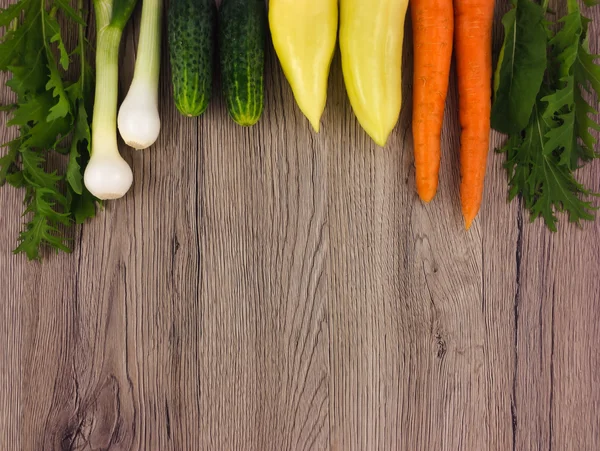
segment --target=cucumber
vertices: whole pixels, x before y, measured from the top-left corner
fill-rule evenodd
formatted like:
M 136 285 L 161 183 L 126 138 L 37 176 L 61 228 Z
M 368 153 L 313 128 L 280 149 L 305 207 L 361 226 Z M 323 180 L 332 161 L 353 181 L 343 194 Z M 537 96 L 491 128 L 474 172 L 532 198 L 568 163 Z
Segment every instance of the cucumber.
M 219 49 L 222 90 L 228 112 L 232 119 L 238 124 L 244 126 L 254 125 L 260 119 L 263 110 L 264 94 L 263 80 L 264 76 L 265 44 L 268 24 L 264 0 L 223 0 L 219 10 Z
M 174 100 L 176 107 L 181 114 L 188 116 L 199 116 L 206 110 L 210 101 L 212 92 L 213 64 L 216 44 L 217 10 L 214 0 L 171 0 L 168 15 L 168 41 L 172 73 L 172 80 Z

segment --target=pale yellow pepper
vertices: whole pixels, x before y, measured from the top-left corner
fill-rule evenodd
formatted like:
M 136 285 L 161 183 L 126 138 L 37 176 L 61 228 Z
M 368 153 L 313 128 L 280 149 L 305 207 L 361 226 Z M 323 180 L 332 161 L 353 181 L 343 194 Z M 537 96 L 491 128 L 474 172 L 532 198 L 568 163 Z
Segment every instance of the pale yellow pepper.
M 319 131 L 321 118 L 326 104 L 328 77 L 337 39 L 338 15 L 338 0 L 269 0 L 269 25 L 275 50 L 286 77 L 291 87 L 296 101 L 300 109 L 310 122 L 315 131 Z
M 398 120 L 402 101 L 401 84 L 402 52 L 405 17 L 409 0 L 340 0 L 340 45 L 343 75 L 349 99 L 356 117 L 363 128 L 376 143 L 383 147 Z

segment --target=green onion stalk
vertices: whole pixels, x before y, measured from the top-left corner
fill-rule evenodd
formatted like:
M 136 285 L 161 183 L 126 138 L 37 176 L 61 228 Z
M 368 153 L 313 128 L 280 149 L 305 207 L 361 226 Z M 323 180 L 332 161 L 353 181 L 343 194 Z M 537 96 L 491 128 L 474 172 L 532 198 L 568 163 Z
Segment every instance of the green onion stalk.
M 126 144 L 136 149 L 145 149 L 154 144 L 158 137 L 161 125 L 158 107 L 158 96 L 161 49 L 161 26 L 163 10 L 163 0 L 144 0 L 143 4 L 138 49 L 133 79 L 127 95 L 119 110 L 118 119 L 118 128 L 121 136 Z
M 91 155 L 84 174 L 84 183 L 88 190 L 99 199 L 116 199 L 124 196 L 132 185 L 133 175 L 130 167 L 120 154 L 117 143 L 118 64 L 120 42 L 124 28 L 131 16 L 137 0 L 93 0 L 97 29 L 96 56 L 96 81 L 94 105 L 92 122 Z

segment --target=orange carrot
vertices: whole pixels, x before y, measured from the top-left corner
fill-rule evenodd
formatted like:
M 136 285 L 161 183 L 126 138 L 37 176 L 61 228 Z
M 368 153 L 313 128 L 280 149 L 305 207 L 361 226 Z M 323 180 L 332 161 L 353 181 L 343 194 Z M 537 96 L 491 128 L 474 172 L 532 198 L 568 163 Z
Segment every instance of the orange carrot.
M 459 112 L 461 128 L 460 165 L 461 180 L 460 187 L 461 204 L 466 229 L 469 229 L 480 208 L 483 193 L 489 143 L 491 105 L 492 73 L 492 30 L 495 0 L 455 0 L 454 8 L 455 16 L 455 41 L 459 102 Z
M 417 192 L 424 202 L 431 202 L 437 190 L 440 161 L 440 141 L 452 54 L 454 19 L 453 4 L 452 0 L 411 0 L 411 12 L 413 32 L 414 58 L 413 109 L 413 121 L 412 128 L 413 134 Z

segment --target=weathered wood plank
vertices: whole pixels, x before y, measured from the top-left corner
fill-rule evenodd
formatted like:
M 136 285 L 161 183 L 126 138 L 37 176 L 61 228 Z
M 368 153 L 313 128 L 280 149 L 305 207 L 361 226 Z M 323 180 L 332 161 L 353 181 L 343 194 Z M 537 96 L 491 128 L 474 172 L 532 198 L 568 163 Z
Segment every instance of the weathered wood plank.
M 551 234 L 540 221 L 530 225 L 524 212 L 520 243 L 518 251 L 519 278 L 517 295 L 515 299 L 516 331 L 516 376 L 514 380 L 516 449 L 597 449 L 600 445 L 600 420 L 595 413 L 600 403 L 600 391 L 597 384 L 600 359 L 597 352 L 600 298 L 599 223 L 585 223 L 582 231 L 568 224 L 566 217 L 562 215 L 558 233 Z M 600 181 L 597 175 L 598 167 L 596 163 L 577 174 L 593 190 L 600 191 Z M 594 22 L 589 32 L 589 37 L 600 36 L 600 14 L 597 8 L 593 10 Z M 598 38 L 591 45 L 592 52 L 598 53 Z M 559 5 L 558 10 L 564 14 L 564 8 Z
M 508 225 L 515 210 L 505 202 L 505 179 L 490 163 L 484 211 L 471 232 L 464 233 L 458 198 L 458 120 L 455 114 L 457 99 L 454 75 L 448 99 L 439 192 L 431 206 L 423 206 L 415 194 L 412 150 L 409 124 L 411 49 L 409 44 L 405 52 L 405 106 L 398 126 L 386 150 L 375 149 L 358 128 L 342 91 L 334 100 L 336 119 L 342 115 L 345 125 L 334 130 L 330 176 L 330 296 L 333 329 L 332 350 L 332 446 L 336 449 L 484 449 L 510 443 L 510 436 L 502 435 L 502 429 L 510 431 L 510 392 L 505 392 L 508 402 L 496 394 L 495 389 L 506 385 L 495 380 L 510 381 L 510 366 L 500 366 L 488 353 L 496 358 L 501 351 L 505 360 L 512 358 L 511 341 L 503 343 L 509 348 L 498 348 L 496 339 L 511 337 L 510 319 L 500 324 L 495 321 L 501 313 L 512 310 L 486 307 L 486 299 L 504 301 L 501 295 L 514 281 L 493 277 L 489 292 L 485 263 L 494 264 L 507 254 L 514 255 L 515 240 L 493 241 L 499 253 L 482 252 L 484 224 L 489 224 L 490 212 L 500 213 Z M 332 83 L 341 85 L 341 76 L 334 72 Z M 494 231 L 505 233 L 494 219 Z
M 200 444 L 203 449 L 326 449 L 328 441 L 328 327 L 326 311 L 324 268 L 328 246 L 326 223 L 327 154 L 324 144 L 315 138 L 293 103 L 291 93 L 271 52 L 268 68 L 265 114 L 258 125 L 251 129 L 240 128 L 228 118 L 223 103 L 217 97 L 200 126 L 198 147 L 201 153 L 201 245 L 203 252 L 201 300 L 203 313 L 200 339 L 202 370 L 199 376 L 203 414 L 200 418 Z
M 484 347 L 485 365 L 484 369 L 487 382 L 486 407 L 487 422 L 485 436 L 486 449 L 501 450 L 514 449 L 514 445 L 516 430 L 513 425 L 516 381 L 515 364 L 516 352 L 515 319 L 515 299 L 519 295 L 517 281 L 520 269 L 517 252 L 520 248 L 522 236 L 519 218 L 520 207 L 517 201 L 507 203 L 507 179 L 506 172 L 502 166 L 506 157 L 493 151 L 489 152 L 486 179 L 485 200 L 480 213 L 480 219 L 482 238 L 482 294 L 481 307 L 485 320 L 485 340 Z M 499 19 L 510 6 L 508 2 L 497 2 L 494 32 L 494 56 L 498 56 L 503 36 L 503 28 Z M 502 145 L 506 137 L 492 131 L 490 149 L 497 149 Z
M 0 240 L 0 388 L 0 441 L 0 446 L 5 449 L 10 443 L 17 449 L 21 449 L 20 432 L 22 424 L 20 416 L 22 405 L 21 375 L 22 349 L 22 339 L 23 327 L 22 322 L 24 259 L 13 257 L 12 250 L 16 247 L 14 237 L 18 236 L 21 225 L 19 218 L 21 214 L 22 193 L 13 189 L 1 188 L 0 193 L 0 230 L 5 238 Z M 15 131 L 6 127 L 7 117 L 3 113 L 0 117 L 0 139 L 4 142 L 14 138 Z M 0 89 L 0 103 L 5 104 L 14 102 L 14 98 L 8 90 Z M 3 87 L 7 78 L 6 74 L 0 72 L 0 82 Z

